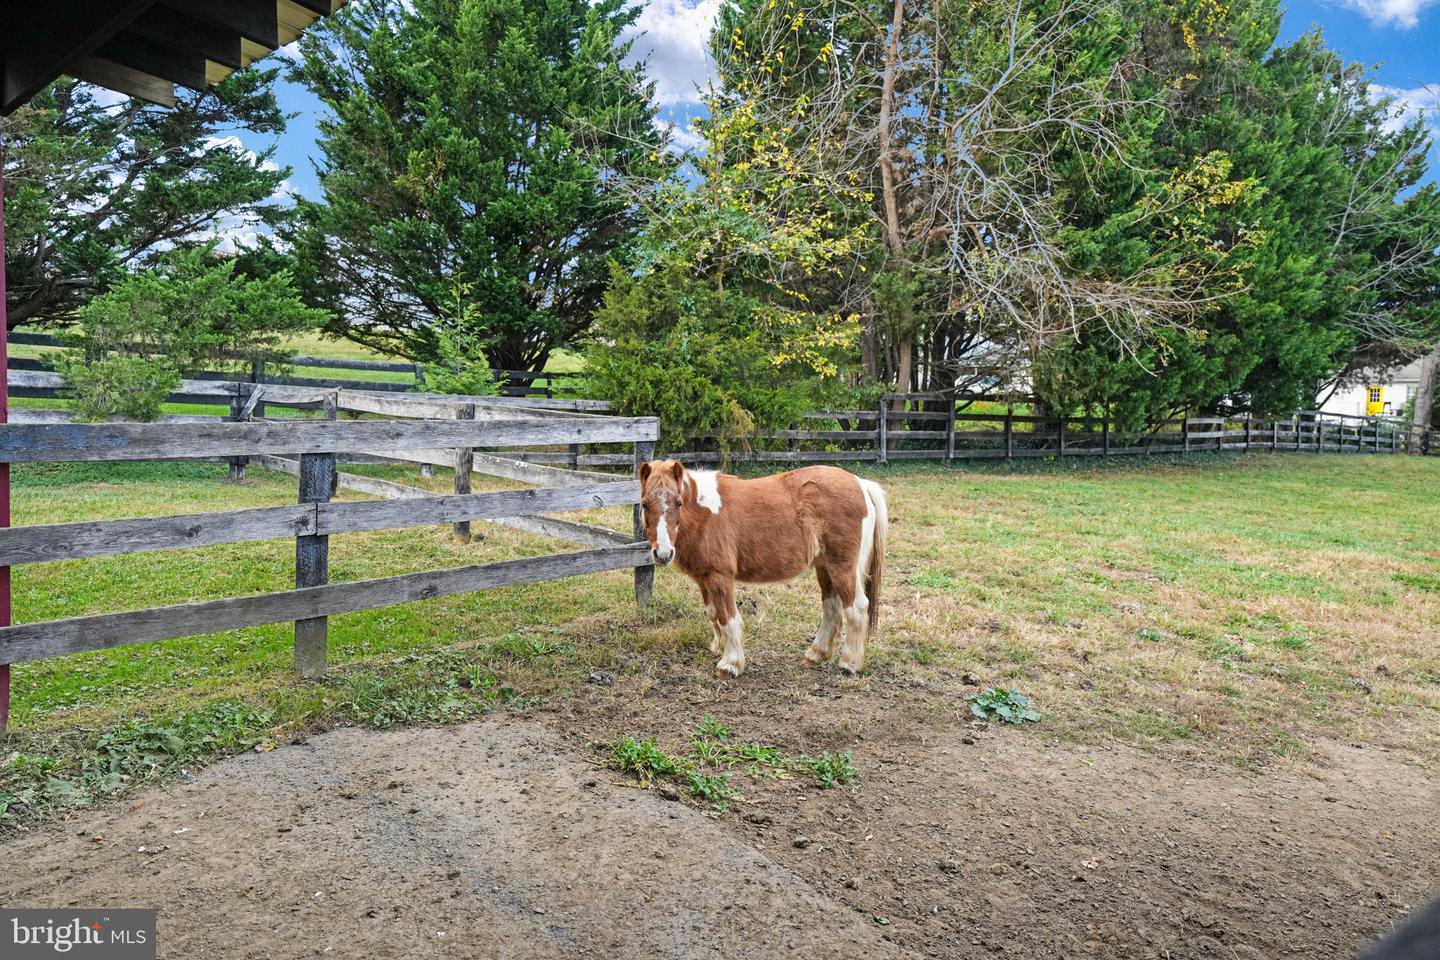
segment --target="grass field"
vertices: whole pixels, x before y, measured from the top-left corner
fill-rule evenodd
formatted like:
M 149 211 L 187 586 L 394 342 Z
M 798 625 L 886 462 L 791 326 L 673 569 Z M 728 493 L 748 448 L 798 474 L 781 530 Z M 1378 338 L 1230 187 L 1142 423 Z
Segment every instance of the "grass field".
M 1440 459 L 1256 454 L 1168 464 L 1032 465 L 1017 470 L 924 466 L 865 469 L 891 493 L 893 523 L 882 627 L 861 686 L 879 677 L 923 683 L 941 673 L 974 672 L 984 685 L 1019 688 L 1041 712 L 1046 735 L 1086 741 L 1113 739 L 1162 747 L 1179 742 L 1250 767 L 1304 756 L 1317 737 L 1380 743 L 1430 765 L 1440 754 L 1440 608 Z M 11 753 L 0 770 L 0 808 L 24 811 L 74 801 L 215 753 L 272 745 L 318 725 L 452 721 L 493 709 L 562 703 L 597 669 L 635 678 L 677 669 L 709 675 L 708 630 L 693 587 L 673 570 L 659 572 L 655 605 L 642 613 L 632 603 L 628 572 L 507 589 L 331 618 L 331 678 L 311 684 L 292 679 L 289 625 L 230 632 L 15 666 Z M 272 541 L 20 567 L 14 573 L 15 620 L 23 622 L 288 588 L 293 582 L 293 542 Z M 34 524 L 293 503 L 294 478 L 253 469 L 245 485 L 230 485 L 221 465 L 16 466 L 14 522 Z M 475 543 L 455 544 L 442 526 L 332 537 L 332 582 L 571 549 L 539 537 L 478 523 Z M 756 602 L 747 645 L 750 662 L 798 663 L 819 612 L 813 583 L 744 589 Z M 588 521 L 628 530 L 627 508 L 580 514 Z M 421 484 L 411 468 L 347 468 Z M 447 490 L 450 477 L 437 469 L 433 489 Z

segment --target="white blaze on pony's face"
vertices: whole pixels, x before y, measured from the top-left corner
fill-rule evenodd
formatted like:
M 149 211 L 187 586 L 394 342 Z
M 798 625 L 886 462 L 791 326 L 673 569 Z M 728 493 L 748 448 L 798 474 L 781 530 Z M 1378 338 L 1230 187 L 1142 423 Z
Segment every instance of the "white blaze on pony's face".
M 645 530 L 655 562 L 660 565 L 668 565 L 674 558 L 682 511 L 682 492 L 687 476 L 684 466 L 678 461 L 644 462 L 640 468 L 641 500 Z

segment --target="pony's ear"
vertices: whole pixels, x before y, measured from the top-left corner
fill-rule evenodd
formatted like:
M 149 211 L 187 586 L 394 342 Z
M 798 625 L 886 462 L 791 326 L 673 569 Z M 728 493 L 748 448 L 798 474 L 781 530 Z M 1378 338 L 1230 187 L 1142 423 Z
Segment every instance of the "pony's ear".
M 651 463 L 647 461 L 642 463 L 639 468 L 639 479 L 642 485 L 646 482 L 652 471 L 652 467 Z
M 685 469 L 683 465 L 680 461 L 674 461 L 672 465 L 671 470 L 677 485 L 683 484 L 683 480 L 685 473 Z

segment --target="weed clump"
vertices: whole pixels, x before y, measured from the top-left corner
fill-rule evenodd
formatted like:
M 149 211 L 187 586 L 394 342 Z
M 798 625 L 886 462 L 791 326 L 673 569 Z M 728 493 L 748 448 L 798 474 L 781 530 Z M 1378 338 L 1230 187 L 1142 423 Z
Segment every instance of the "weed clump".
M 1038 722 L 1042 715 L 1030 708 L 1028 698 L 1016 690 L 1004 688 L 988 688 L 971 700 L 971 711 L 974 716 L 983 719 L 995 719 L 1005 723 L 1020 724 L 1027 722 Z

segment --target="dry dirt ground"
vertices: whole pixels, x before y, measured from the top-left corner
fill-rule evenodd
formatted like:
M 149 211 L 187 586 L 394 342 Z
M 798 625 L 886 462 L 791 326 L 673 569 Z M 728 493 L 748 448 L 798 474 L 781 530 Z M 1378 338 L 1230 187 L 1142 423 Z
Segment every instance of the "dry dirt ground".
M 1043 728 L 992 728 L 966 718 L 951 696 L 877 676 L 857 681 L 761 661 L 738 683 L 711 683 L 684 669 L 590 688 L 547 711 L 455 726 L 378 732 L 348 728 L 215 764 L 186 779 L 16 835 L 1 847 L 0 899 L 7 905 L 158 906 L 162 957 L 746 958 L 809 957 L 1347 958 L 1440 886 L 1440 800 L 1433 775 L 1398 750 L 1331 742 L 1302 764 L 1279 764 L 1257 775 L 1191 751 L 1060 745 Z M 632 733 L 681 752 L 692 726 L 707 713 L 791 756 L 851 750 L 859 778 L 849 786 L 823 791 L 809 778 L 737 779 L 746 796 L 722 815 L 607 770 L 601 742 Z

